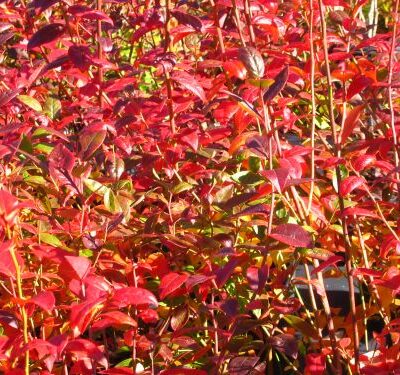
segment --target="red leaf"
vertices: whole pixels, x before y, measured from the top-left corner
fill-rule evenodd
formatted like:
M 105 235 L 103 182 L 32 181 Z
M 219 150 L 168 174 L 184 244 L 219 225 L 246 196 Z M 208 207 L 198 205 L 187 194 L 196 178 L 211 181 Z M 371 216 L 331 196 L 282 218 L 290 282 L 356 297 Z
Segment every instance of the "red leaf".
M 359 75 L 354 79 L 348 88 L 347 92 L 346 99 L 349 100 L 355 95 L 359 93 L 367 87 L 373 82 L 373 79 L 364 75 Z
M 29 302 L 31 302 L 48 312 L 50 312 L 54 309 L 55 305 L 55 300 L 54 293 L 50 291 L 44 291 L 40 292 L 31 298 Z
M 14 251 L 16 254 L 18 262 L 20 267 L 23 268 L 24 263 L 22 257 L 16 251 L 14 248 L 14 244 L 10 241 L 0 243 L 0 274 L 4 275 L 13 279 L 15 279 L 16 272 L 14 263 L 10 253 L 10 251 Z
M 158 374 L 163 375 L 207 375 L 208 373 L 206 371 L 202 370 L 195 369 L 189 368 L 176 368 L 172 369 L 163 370 Z
M 335 256 L 332 256 L 322 263 L 317 267 L 312 270 L 312 274 L 315 274 L 322 271 L 328 267 L 337 263 L 341 261 L 343 261 L 344 258 L 341 256 L 333 255 Z
M 218 269 L 216 273 L 216 277 L 215 281 L 217 286 L 220 288 L 222 287 L 233 273 L 236 267 L 247 260 L 248 256 L 244 253 L 240 254 L 237 254 L 233 256 L 232 257 L 225 266 L 222 267 Z
M 36 16 L 40 15 L 41 13 L 53 5 L 60 1 L 61 0 L 35 0 L 30 4 L 35 8 L 35 12 Z
M 274 141 L 270 138 L 265 136 L 257 136 L 259 135 L 246 139 L 245 143 L 249 150 L 255 154 L 256 155 L 263 159 L 268 159 L 270 156 L 270 151 L 269 142 L 271 142 L 271 153 L 275 155 L 276 149 L 276 145 Z
M 179 23 L 188 26 L 192 27 L 195 31 L 200 32 L 202 31 L 202 23 L 201 19 L 193 15 L 184 12 L 179 10 L 172 10 L 171 13 L 176 19 Z
M 65 185 L 67 186 L 76 193 L 80 193 L 77 189 L 76 178 L 72 176 L 72 171 L 74 167 L 76 159 L 73 153 L 66 147 L 63 144 L 59 143 L 53 150 L 49 156 L 49 172 L 51 177 L 57 185 L 57 186 L 61 187 Z
M 265 177 L 269 179 L 273 186 L 277 191 L 277 192 L 282 193 L 287 186 L 289 179 L 289 169 L 287 168 L 276 168 L 278 169 L 266 170 L 265 170 L 260 173 Z
M 340 195 L 344 197 L 345 196 L 349 194 L 354 190 L 364 185 L 365 181 L 362 177 L 354 176 L 349 176 L 342 181 L 340 187 Z
M 73 337 L 77 337 L 83 333 L 87 328 L 98 311 L 103 305 L 105 298 L 101 298 L 87 301 L 77 304 L 71 306 L 71 311 L 69 320 L 71 328 L 73 333 Z
M 89 48 L 85 46 L 78 46 L 74 45 L 70 47 L 68 51 L 68 55 L 70 59 L 74 65 L 76 67 L 82 71 L 87 71 L 90 66 L 93 62 L 91 57 L 90 54 Z
M 290 334 L 279 334 L 269 338 L 268 340 L 272 347 L 281 352 L 295 359 L 297 358 L 298 352 L 298 342 L 296 337 Z
M 106 370 L 100 372 L 100 374 L 109 375 L 133 375 L 133 369 L 124 367 L 119 367 L 117 368 L 113 368 Z
M 79 142 L 81 147 L 80 152 L 80 156 L 82 160 L 88 160 L 94 153 L 98 148 L 100 148 L 104 141 L 107 133 L 105 129 L 101 127 L 97 126 L 99 124 L 96 124 L 90 128 L 85 130 L 79 137 Z
M 382 259 L 386 258 L 388 253 L 398 247 L 400 243 L 398 242 L 396 238 L 391 235 L 387 235 L 389 236 L 385 236 L 381 242 L 380 247 L 379 255 Z
M 0 226 L 4 227 L 8 226 L 12 227 L 16 224 L 18 215 L 21 208 L 26 207 L 30 207 L 33 205 L 23 203 L 19 203 L 18 199 L 6 190 L 0 189 Z
M 107 370 L 101 371 L 100 374 L 109 375 L 133 375 L 133 373 L 134 373 L 132 368 L 120 367 L 116 367 Z M 136 373 L 138 373 L 137 371 Z
M 270 235 L 273 238 L 290 246 L 299 247 L 312 247 L 312 238 L 310 234 L 300 226 L 296 224 L 282 224 L 275 227 Z
M 19 94 L 21 90 L 19 89 L 15 90 L 8 90 L 0 94 L 0 107 L 2 107 L 4 106 L 13 99 Z
M 144 323 L 149 324 L 156 324 L 159 319 L 159 317 L 156 311 L 151 309 L 145 309 L 138 314 L 138 316 Z
M 200 274 L 196 275 L 190 275 L 188 279 L 186 281 L 186 287 L 188 291 L 189 291 L 195 287 L 196 285 L 203 284 L 213 279 L 215 277 L 213 276 L 208 276 Z
M 260 358 L 258 357 L 244 356 L 240 356 L 234 358 L 229 361 L 228 368 L 228 373 L 231 375 L 246 375 L 251 374 Z
M 289 69 L 287 65 L 275 78 L 275 81 L 268 89 L 264 94 L 263 98 L 265 102 L 269 102 L 273 100 L 275 96 L 279 94 L 286 84 L 288 77 L 289 73 Z
M 265 216 L 269 216 L 270 212 L 270 206 L 269 206 L 265 204 L 256 204 L 256 205 L 248 207 L 238 213 L 235 214 L 231 216 L 233 218 L 251 215 L 255 215 L 257 214 Z
M 19 354 L 22 355 L 27 351 L 35 350 L 39 359 L 45 363 L 48 370 L 52 371 L 54 363 L 57 358 L 57 347 L 51 343 L 42 339 L 38 339 L 34 338 L 28 344 L 24 346 L 22 350 Z
M 348 207 L 343 210 L 341 215 L 342 217 L 351 216 L 359 216 L 375 218 L 380 218 L 379 215 L 378 215 L 371 211 L 366 209 L 355 207 Z
M 196 152 L 198 148 L 199 142 L 198 133 L 196 130 L 186 129 L 179 135 L 181 142 L 190 147 Z
M 352 163 L 352 165 L 355 171 L 359 172 L 364 170 L 366 168 L 372 164 L 376 161 L 376 157 L 374 155 L 370 155 L 369 154 L 365 155 L 362 155 L 356 158 Z
M 0 46 L 5 43 L 15 35 L 13 32 L 4 32 L 6 33 L 1 33 L 0 36 Z
M 226 71 L 228 73 L 229 77 L 234 77 L 238 79 L 243 80 L 246 78 L 247 71 L 246 71 L 245 67 L 241 61 L 228 61 L 223 63 L 223 67 Z
M 61 273 L 69 278 L 74 279 L 82 280 L 89 274 L 91 266 L 91 262 L 88 258 L 81 256 L 65 256 L 63 262 L 61 263 L 60 270 Z
M 89 20 L 96 20 L 104 22 L 109 24 L 113 26 L 114 25 L 113 20 L 109 17 L 103 12 L 98 10 L 91 10 L 89 11 L 84 13 L 80 15 L 81 18 Z
M 102 350 L 98 347 L 96 343 L 92 341 L 84 339 L 74 339 L 76 340 L 69 341 L 65 347 L 64 352 L 68 354 L 77 360 L 85 360 L 94 361 L 100 364 L 106 368 L 108 367 L 108 362 Z
M 160 287 L 160 299 L 164 299 L 167 296 L 174 292 L 178 289 L 185 283 L 188 278 L 188 275 L 171 272 L 163 277 L 161 280 Z
M 357 276 L 360 275 L 373 277 L 380 278 L 383 276 L 383 272 L 382 271 L 374 270 L 372 269 L 359 267 L 353 270 L 353 276 Z
M 172 77 L 172 79 L 178 83 L 181 86 L 186 89 L 190 91 L 195 95 L 199 97 L 203 102 L 207 101 L 205 93 L 202 87 L 198 82 L 195 77 L 194 77 L 186 72 L 182 71 L 174 71 Z
M 246 277 L 249 284 L 250 289 L 260 292 L 264 287 L 267 281 L 269 273 L 269 268 L 267 265 L 261 268 L 253 266 L 248 267 L 246 273 Z
M 344 144 L 348 137 L 350 136 L 354 129 L 364 108 L 364 105 L 360 105 L 355 107 L 348 113 L 346 117 L 345 122 L 341 131 L 341 144 Z
M 297 311 L 301 308 L 301 304 L 299 300 L 296 298 L 289 298 L 282 300 L 274 299 L 272 302 L 272 306 L 274 309 L 280 313 L 285 314 L 291 314 Z
M 158 302 L 154 294 L 147 290 L 142 288 L 132 287 L 125 287 L 115 291 L 114 295 L 111 301 L 111 305 L 121 308 L 131 305 L 136 306 L 140 308 L 149 306 L 155 309 L 158 305 Z
M 247 202 L 255 196 L 255 193 L 251 192 L 247 193 L 246 193 L 235 195 L 231 198 L 221 204 L 224 210 L 228 211 L 237 206 Z
M 324 374 L 326 365 L 325 364 L 326 360 L 326 356 L 323 354 L 309 353 L 311 354 L 307 354 L 306 359 L 306 364 L 305 373 L 308 375 L 320 375 Z
M 104 12 L 97 10 L 95 10 L 89 7 L 82 5 L 73 5 L 68 8 L 68 12 L 74 15 L 74 16 L 79 17 L 83 19 L 93 20 L 97 20 L 105 22 L 113 26 L 114 24 L 111 18 L 107 16 Z
M 112 311 L 110 312 L 104 313 L 100 315 L 98 320 L 92 325 L 92 330 L 99 330 L 104 329 L 108 327 L 112 327 L 119 328 L 125 326 L 137 327 L 137 322 L 132 318 L 128 315 L 120 311 Z
M 37 31 L 32 37 L 29 41 L 27 46 L 28 50 L 32 50 L 32 49 L 48 43 L 53 41 L 60 37 L 64 33 L 65 29 L 65 25 L 58 23 L 51 23 L 53 24 L 46 25 Z

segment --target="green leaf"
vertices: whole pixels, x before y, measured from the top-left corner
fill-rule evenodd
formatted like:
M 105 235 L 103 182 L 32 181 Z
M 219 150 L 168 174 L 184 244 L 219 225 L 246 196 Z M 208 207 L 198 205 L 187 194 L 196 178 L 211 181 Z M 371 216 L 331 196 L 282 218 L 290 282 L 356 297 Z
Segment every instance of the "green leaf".
M 56 118 L 61 110 L 61 104 L 60 100 L 57 99 L 52 97 L 48 97 L 45 102 L 43 112 L 52 120 L 56 119 Z
M 123 360 L 118 363 L 117 363 L 115 367 L 124 367 L 122 368 L 127 367 L 131 367 L 132 365 L 132 358 L 127 358 Z
M 262 178 L 257 174 L 252 172 L 246 171 L 240 171 L 231 176 L 232 180 L 241 184 L 250 185 L 256 185 L 261 183 L 265 180 Z
M 186 182 L 182 181 L 177 185 L 173 187 L 172 192 L 174 194 L 178 194 L 185 191 L 190 190 L 192 187 L 192 185 Z
M 271 86 L 274 81 L 273 79 L 248 79 L 246 82 L 258 88 L 266 89 Z
M 104 196 L 105 193 L 110 189 L 106 187 L 106 186 L 95 180 L 87 178 L 83 181 L 87 188 L 93 192 L 100 195 Z
M 79 250 L 79 256 L 83 256 L 89 258 L 93 256 L 93 251 L 89 249 L 81 249 L 83 250 Z
M 28 184 L 39 185 L 44 185 L 46 184 L 46 180 L 41 176 L 33 176 L 27 175 L 29 176 L 24 177 L 24 181 L 28 183 Z
M 117 198 L 114 193 L 110 188 L 108 188 L 105 193 L 104 196 L 104 204 L 107 210 L 113 213 L 117 212 L 121 212 L 122 210 L 119 203 Z
M 23 135 L 22 138 L 21 142 L 19 146 L 19 148 L 23 151 L 27 152 L 29 154 L 33 154 L 33 147 L 31 142 L 29 138 L 25 135 Z
M 312 327 L 312 325 L 306 321 L 305 320 L 293 315 L 285 315 L 283 318 L 288 324 L 299 331 L 305 336 L 310 337 L 316 339 L 320 338 L 319 337 L 318 331 Z
M 39 143 L 34 146 L 34 149 L 42 152 L 46 154 L 50 154 L 54 148 L 55 147 L 45 143 Z
M 26 95 L 18 95 L 17 98 L 24 104 L 34 110 L 38 112 L 40 112 L 42 111 L 42 107 L 38 100 L 30 96 Z
M 64 246 L 60 240 L 55 236 L 49 233 L 40 233 L 39 235 L 39 239 L 40 241 L 52 246 L 57 247 L 64 248 Z
M 250 156 L 248 160 L 249 162 L 249 167 L 251 172 L 256 173 L 260 170 L 261 164 L 260 158 L 255 156 Z

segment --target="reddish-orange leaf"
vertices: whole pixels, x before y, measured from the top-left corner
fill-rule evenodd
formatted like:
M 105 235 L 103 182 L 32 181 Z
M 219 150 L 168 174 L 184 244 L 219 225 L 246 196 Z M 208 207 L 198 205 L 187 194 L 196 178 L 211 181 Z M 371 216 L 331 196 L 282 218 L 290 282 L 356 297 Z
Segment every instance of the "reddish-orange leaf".
M 160 287 L 160 299 L 163 299 L 174 292 L 178 289 L 185 283 L 188 278 L 188 275 L 171 272 L 163 277 L 161 280 Z
M 340 187 L 340 194 L 341 196 L 345 196 L 349 194 L 354 190 L 358 188 L 363 185 L 365 181 L 362 177 L 354 176 L 349 176 L 342 181 Z
M 347 139 L 353 131 L 355 127 L 364 108 L 364 105 L 360 105 L 355 107 L 347 114 L 345 122 L 343 127 L 341 131 L 341 144 L 344 144 Z

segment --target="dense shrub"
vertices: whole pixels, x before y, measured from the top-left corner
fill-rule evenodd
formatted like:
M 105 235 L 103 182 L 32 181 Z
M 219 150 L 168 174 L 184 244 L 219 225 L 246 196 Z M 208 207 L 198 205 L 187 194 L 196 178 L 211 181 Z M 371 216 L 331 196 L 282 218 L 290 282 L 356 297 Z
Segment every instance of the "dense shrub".
M 400 256 L 399 68 L 396 46 L 399 2 L 332 0 L 209 0 L 199 1 L 145 0 L 2 0 L 0 6 L 0 372 L 7 374 L 241 374 L 392 374 L 400 372 L 400 335 L 399 325 Z

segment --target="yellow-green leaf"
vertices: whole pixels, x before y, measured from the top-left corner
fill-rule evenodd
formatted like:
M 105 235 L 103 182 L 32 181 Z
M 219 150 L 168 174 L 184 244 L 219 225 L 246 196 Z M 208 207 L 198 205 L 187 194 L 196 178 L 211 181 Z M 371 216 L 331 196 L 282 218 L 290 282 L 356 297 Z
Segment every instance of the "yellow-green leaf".
M 84 180 L 84 184 L 86 185 L 88 189 L 95 193 L 103 196 L 109 189 L 106 186 L 95 180 L 87 178 L 87 179 Z
M 49 233 L 40 233 L 39 235 L 39 239 L 40 241 L 52 246 L 57 247 L 63 248 L 64 246 L 60 240 L 55 236 Z
M 18 95 L 17 98 L 24 104 L 34 110 L 38 112 L 40 112 L 42 111 L 42 107 L 38 100 L 30 96 L 26 95 Z

